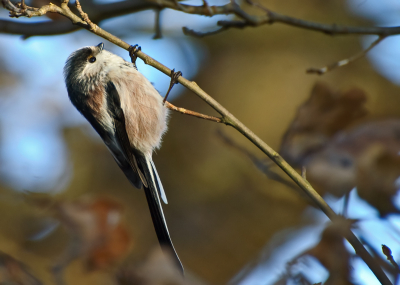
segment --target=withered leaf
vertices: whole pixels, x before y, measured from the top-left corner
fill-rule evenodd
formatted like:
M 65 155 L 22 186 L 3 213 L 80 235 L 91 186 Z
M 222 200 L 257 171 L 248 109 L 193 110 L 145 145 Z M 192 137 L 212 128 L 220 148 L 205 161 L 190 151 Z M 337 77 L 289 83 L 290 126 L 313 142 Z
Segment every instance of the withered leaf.
M 301 166 L 309 155 L 321 149 L 330 139 L 334 135 L 345 128 L 356 120 L 366 115 L 367 112 L 364 105 L 366 101 L 366 95 L 361 89 L 354 89 L 344 92 L 333 92 L 326 83 L 318 82 L 315 85 L 308 100 L 298 108 L 295 118 L 284 135 L 280 149 L 280 154 L 291 164 L 297 167 Z
M 359 166 L 369 162 L 364 160 L 364 162 L 359 163 L 370 146 L 376 144 L 381 144 L 391 156 L 397 156 L 400 149 L 400 119 L 385 120 L 365 123 L 351 130 L 337 134 L 332 140 L 324 149 L 310 157 L 305 164 L 307 169 L 307 178 L 319 192 L 328 192 L 339 197 L 348 192 L 359 183 L 364 183 L 358 178 Z M 382 179 L 387 179 L 387 176 L 382 176 Z
M 323 284 L 332 285 L 350 285 L 354 284 L 350 280 L 351 275 L 350 258 L 350 253 L 346 250 L 343 237 L 352 226 L 354 222 L 353 220 L 340 219 L 333 222 L 323 231 L 320 242 L 316 246 L 304 253 L 313 256 L 318 259 L 323 266 L 328 270 L 330 274 L 328 280 Z
M 400 176 L 400 156 L 396 153 L 394 153 L 384 145 L 378 143 L 372 145 L 366 149 L 357 161 L 357 188 L 359 196 L 377 209 L 382 216 L 384 216 L 390 213 L 400 213 L 399 211 L 393 202 L 393 199 L 399 189 L 396 185 L 396 181 Z
M 35 277 L 30 273 L 25 265 L 19 261 L 15 260 L 14 258 L 3 252 L 0 252 L 0 284 L 19 285 L 41 285 L 42 283 Z
M 196 278 L 186 271 L 185 276 L 182 275 L 170 253 L 168 255 L 168 249 L 161 250 L 160 248 L 155 248 L 149 255 L 146 261 L 142 265 L 134 267 L 135 266 L 129 266 L 120 270 L 117 275 L 118 285 L 168 285 L 172 284 L 177 285 L 204 285 L 204 283 Z
M 86 259 L 87 269 L 92 270 L 109 268 L 126 256 L 129 251 L 131 243 L 131 239 L 122 221 L 122 205 L 116 201 L 103 197 L 92 199 L 83 199 L 73 202 L 60 202 L 56 208 L 58 217 L 71 235 L 71 246 L 58 263 L 66 265 L 66 260 L 70 260 L 76 257 L 82 257 Z

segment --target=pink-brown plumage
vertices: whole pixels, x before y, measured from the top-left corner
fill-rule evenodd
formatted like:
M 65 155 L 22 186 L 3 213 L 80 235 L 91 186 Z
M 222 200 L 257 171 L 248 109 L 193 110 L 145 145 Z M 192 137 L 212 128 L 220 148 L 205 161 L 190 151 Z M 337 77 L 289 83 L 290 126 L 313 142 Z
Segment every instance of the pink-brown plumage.
M 123 78 L 119 78 L 113 81 L 121 99 L 121 106 L 127 119 L 126 122 L 126 130 L 132 146 L 149 155 L 153 152 L 153 150 L 160 147 L 162 136 L 167 129 L 167 119 L 168 113 L 162 102 L 162 98 L 148 80 L 136 70 L 130 70 L 131 76 L 136 80 L 127 80 Z M 112 77 L 113 73 L 108 76 Z
M 159 197 L 167 204 L 166 196 L 152 159 L 152 154 L 154 150 L 160 147 L 162 137 L 167 129 L 168 110 L 164 107 L 162 98 L 153 86 L 136 68 L 132 63 L 128 63 L 120 57 L 103 49 L 104 44 L 91 47 L 85 47 L 74 52 L 68 59 L 64 69 L 65 81 L 70 99 L 73 104 L 91 124 L 101 137 L 121 169 L 133 185 L 139 188 L 143 186 L 156 232 L 160 243 L 174 252 L 177 264 L 183 270 L 182 266 L 173 246 L 166 223 Z

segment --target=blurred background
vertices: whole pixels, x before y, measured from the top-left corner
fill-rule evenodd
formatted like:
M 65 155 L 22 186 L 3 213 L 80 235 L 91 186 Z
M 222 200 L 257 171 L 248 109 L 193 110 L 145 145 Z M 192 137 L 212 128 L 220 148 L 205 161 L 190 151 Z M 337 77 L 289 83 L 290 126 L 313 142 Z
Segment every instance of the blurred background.
M 105 43 L 105 48 L 129 60 L 128 53 L 85 30 L 81 30 L 71 34 L 23 39 L 20 35 L 0 34 L 0 184 L 0 250 L 27 265 L 30 272 L 45 284 L 54 284 L 54 273 L 49 268 L 65 263 L 63 275 L 67 284 L 124 284 L 118 276 L 122 268 L 141 266 L 158 244 L 143 192 L 131 186 L 96 133 L 70 103 L 64 85 L 62 69 L 69 54 L 80 47 Z M 260 151 L 232 128 L 172 112 L 168 132 L 164 137 L 162 147 L 153 157 L 170 203 L 163 208 L 173 241 L 188 274 L 201 284 L 300 284 L 312 284 L 329 280 L 330 269 L 315 252 L 328 221 L 322 212 L 312 207 L 298 189 L 292 185 L 278 168 L 274 168 Z M 296 110 L 311 96 L 315 83 L 323 79 L 326 93 L 339 94 L 354 87 L 362 90 L 362 113 L 327 136 L 332 140 L 330 147 L 335 150 L 335 136 L 339 131 L 387 118 L 396 120 L 400 114 L 400 53 L 398 36 L 387 38 L 366 56 L 349 65 L 332 71 L 321 77 L 305 73 L 307 68 L 320 67 L 351 56 L 368 46 L 377 37 L 331 36 L 278 24 L 229 31 L 199 39 L 183 35 L 182 26 L 201 31 L 215 30 L 217 21 L 231 16 L 203 17 L 165 9 L 161 14 L 162 39 L 153 40 L 155 11 L 146 11 L 104 20 L 99 26 L 129 43 L 141 45 L 143 51 L 170 68 L 182 71 L 185 77 L 196 82 L 275 150 L 281 149 L 284 135 L 296 118 Z M 390 0 L 324 0 L 262 0 L 262 4 L 276 12 L 312 21 L 353 26 L 386 26 L 399 25 L 400 4 Z M 391 165 L 395 170 L 390 179 L 379 175 L 377 181 L 386 181 L 395 188 L 388 196 L 395 209 L 387 211 L 374 204 L 374 198 L 366 199 L 351 190 L 347 212 L 347 218 L 358 219 L 356 233 L 368 246 L 381 263 L 387 258 L 379 250 L 382 243 L 391 249 L 395 260 L 400 257 L 400 239 L 396 197 L 399 186 L 398 157 L 390 156 L 384 166 Z M 342 263 L 353 270 L 344 273 L 346 281 L 331 284 L 380 284 L 347 242 L 341 241 L 347 253 L 334 263 Z M 104 234 L 111 249 L 104 252 L 92 246 L 87 215 L 103 220 L 111 214 L 118 216 L 118 227 Z M 174 105 L 216 116 L 214 111 L 192 93 L 177 84 L 168 98 Z M 170 78 L 146 65 L 139 58 L 138 67 L 163 95 L 167 91 Z M 314 177 L 321 193 L 338 213 L 342 212 L 344 202 L 343 193 L 325 190 L 331 185 L 318 184 L 322 178 L 316 170 Z M 395 153 L 400 152 L 398 123 L 394 123 L 397 136 L 390 141 Z M 385 154 L 383 150 L 368 149 L 368 162 Z M 321 169 L 313 157 L 296 162 Z M 43 17 L 13 20 L 26 22 L 45 21 Z M 0 18 L 9 20 L 7 10 L 0 9 Z M 223 5 L 226 1 L 214 0 L 209 5 Z M 343 174 L 337 174 L 332 180 L 343 181 Z M 193 5 L 202 5 L 201 1 L 186 1 Z M 390 276 L 396 275 L 386 264 Z M 287 265 L 300 257 L 296 264 Z M 313 249 L 307 256 L 301 255 Z

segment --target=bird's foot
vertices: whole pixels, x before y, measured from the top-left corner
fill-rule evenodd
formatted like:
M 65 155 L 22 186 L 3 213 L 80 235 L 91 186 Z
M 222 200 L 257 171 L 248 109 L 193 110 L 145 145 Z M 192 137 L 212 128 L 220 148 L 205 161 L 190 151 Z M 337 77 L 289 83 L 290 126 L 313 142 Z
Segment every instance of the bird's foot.
M 129 47 L 128 52 L 129 50 L 129 54 L 131 58 L 131 61 L 136 69 L 137 69 L 136 62 L 138 56 L 137 55 L 138 52 L 141 51 L 141 47 L 136 44 L 134 45 Z
M 180 71 L 175 72 L 175 69 L 171 70 L 171 79 L 169 88 L 163 100 L 163 103 L 165 103 L 170 92 L 172 88 L 175 84 L 178 84 L 178 79 L 181 75 L 182 77 L 182 72 Z

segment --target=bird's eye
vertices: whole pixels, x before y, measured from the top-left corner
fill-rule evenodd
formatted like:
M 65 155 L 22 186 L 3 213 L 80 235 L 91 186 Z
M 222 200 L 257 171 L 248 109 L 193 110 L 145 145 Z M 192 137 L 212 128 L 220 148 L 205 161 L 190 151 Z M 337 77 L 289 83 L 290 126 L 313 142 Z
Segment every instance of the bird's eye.
M 91 63 L 94 63 L 96 61 L 96 57 L 92 56 L 87 60 Z

